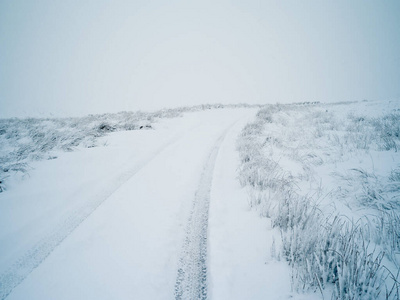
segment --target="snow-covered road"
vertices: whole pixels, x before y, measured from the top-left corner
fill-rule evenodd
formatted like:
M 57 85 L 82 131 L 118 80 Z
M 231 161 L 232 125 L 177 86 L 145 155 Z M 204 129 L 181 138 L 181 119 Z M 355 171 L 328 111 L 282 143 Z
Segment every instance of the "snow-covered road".
M 286 299 L 290 293 L 289 271 L 285 264 L 271 261 L 270 252 L 272 240 L 268 238 L 269 225 L 267 219 L 259 218 L 256 212 L 249 211 L 246 193 L 240 188 L 236 179 L 237 155 L 235 141 L 242 128 L 257 112 L 251 109 L 222 109 L 187 114 L 183 117 L 161 121 L 155 126 L 156 130 L 120 132 L 108 135 L 99 142 L 107 146 L 60 154 L 58 159 L 38 162 L 25 180 L 10 184 L 10 189 L 0 197 L 0 299 L 104 299 L 252 299 L 263 298 Z

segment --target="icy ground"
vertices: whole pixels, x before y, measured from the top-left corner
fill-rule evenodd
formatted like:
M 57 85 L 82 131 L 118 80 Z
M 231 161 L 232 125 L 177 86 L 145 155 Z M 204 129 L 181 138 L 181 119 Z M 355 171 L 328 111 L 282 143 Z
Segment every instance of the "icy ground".
M 256 110 L 240 108 L 188 113 L 179 118 L 165 119 L 154 125 L 155 130 L 116 132 L 101 138 L 101 147 L 84 148 L 68 153 L 60 152 L 57 159 L 35 162 L 25 178 L 9 178 L 7 191 L 0 194 L 0 299 L 188 299 L 192 298 L 229 299 L 319 299 L 318 294 L 300 295 L 291 293 L 290 272 L 286 262 L 273 260 L 270 252 L 275 232 L 267 218 L 260 218 L 258 213 L 249 209 L 247 193 L 238 184 L 236 169 L 239 163 L 235 142 L 244 125 L 254 118 Z

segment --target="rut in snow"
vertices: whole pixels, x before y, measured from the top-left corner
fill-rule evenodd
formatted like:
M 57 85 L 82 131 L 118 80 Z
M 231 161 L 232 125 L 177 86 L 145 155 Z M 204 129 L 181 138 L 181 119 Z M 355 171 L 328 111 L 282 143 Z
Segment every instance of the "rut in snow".
M 24 255 L 10 265 L 8 269 L 0 275 L 0 300 L 5 299 L 12 291 L 16 287 L 36 268 L 46 259 L 61 242 L 65 239 L 83 222 L 106 200 L 125 183 L 166 148 L 177 141 L 182 136 L 176 136 L 159 147 L 155 152 L 151 154 L 141 162 L 133 166 L 130 166 L 123 170 L 111 180 L 110 184 L 99 191 L 89 199 L 80 207 L 74 211 L 68 213 L 56 227 L 52 228 L 46 233 L 42 239 L 38 241 L 27 250 Z
M 175 299 L 179 300 L 184 299 L 207 299 L 207 240 L 208 218 L 210 198 L 214 167 L 220 146 L 224 139 L 226 131 L 217 141 L 212 150 L 205 165 L 195 197 L 188 221 L 181 255 L 179 261 L 178 271 L 175 286 Z

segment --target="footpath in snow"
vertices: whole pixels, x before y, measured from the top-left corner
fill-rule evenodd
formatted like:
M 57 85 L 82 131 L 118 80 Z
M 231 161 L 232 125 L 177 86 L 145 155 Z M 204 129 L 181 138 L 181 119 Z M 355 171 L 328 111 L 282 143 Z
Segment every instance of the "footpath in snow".
M 101 142 L 107 146 L 60 154 L 58 159 L 35 163 L 29 177 L 20 182 L 12 182 L 7 192 L 0 195 L 0 299 L 207 299 L 287 299 L 294 296 L 301 300 L 300 295 L 292 295 L 290 291 L 290 271 L 285 262 L 277 262 L 271 259 L 272 231 L 267 219 L 263 219 L 248 208 L 246 193 L 240 188 L 236 178 L 238 161 L 235 145 L 237 137 L 244 125 L 253 118 L 256 110 L 250 109 L 220 109 L 186 114 L 181 118 L 163 120 L 154 126 L 156 130 L 119 132 L 103 137 Z

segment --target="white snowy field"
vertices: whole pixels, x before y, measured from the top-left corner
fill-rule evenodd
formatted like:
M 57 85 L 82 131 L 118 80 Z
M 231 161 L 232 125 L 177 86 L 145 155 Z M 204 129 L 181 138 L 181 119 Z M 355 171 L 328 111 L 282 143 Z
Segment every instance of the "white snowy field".
M 270 225 L 255 212 L 249 210 L 246 194 L 237 181 L 236 169 L 239 162 L 235 144 L 237 137 L 245 124 L 254 118 L 256 109 L 222 109 L 188 113 L 181 117 L 165 119 L 153 124 L 154 130 L 114 132 L 100 138 L 95 148 L 80 148 L 72 152 L 56 152 L 59 158 L 31 163 L 30 173 L 22 177 L 8 177 L 7 190 L 0 194 L 0 299 L 172 299 L 176 297 L 177 271 L 188 229 L 188 220 L 211 152 L 216 149 L 215 161 L 209 170 L 211 177 L 207 251 L 207 297 L 218 299 L 258 299 L 271 295 L 276 299 L 285 299 L 291 296 L 290 288 L 289 269 L 285 262 L 271 262 L 268 232 Z
M 374 261 L 382 251 L 390 252 L 381 262 L 395 277 L 398 267 L 399 227 L 398 223 L 389 224 L 399 211 L 400 158 L 397 151 L 400 147 L 396 117 L 400 108 L 397 103 L 361 102 L 336 105 L 327 104 L 267 106 L 259 112 L 254 108 L 230 108 L 203 110 L 149 122 L 149 129 L 112 132 L 89 141 L 90 148 L 78 147 L 72 153 L 53 149 L 50 156 L 57 159 L 29 161 L 28 174 L 14 173 L 6 179 L 6 189 L 0 195 L 0 299 L 319 299 L 331 297 L 341 299 L 373 299 L 375 285 L 365 281 L 362 275 L 377 265 Z M 365 264 L 358 264 L 364 273 L 352 274 L 352 286 L 343 285 L 343 280 L 340 266 L 330 270 L 334 256 L 318 257 L 320 243 L 327 241 L 337 248 L 327 250 L 341 252 L 347 226 L 332 231 L 335 238 L 318 228 L 334 228 L 331 217 L 344 216 L 359 228 L 359 219 L 382 223 L 382 239 L 378 240 L 374 225 L 369 227 L 368 246 L 363 248 L 367 258 Z M 390 138 L 381 139 L 385 124 L 391 125 Z M 382 217 L 374 219 L 365 216 L 382 212 Z M 304 220 L 304 215 L 314 222 L 310 228 Z M 390 275 L 386 281 L 388 287 L 395 286 Z M 383 122 L 378 121 L 388 114 L 393 117 Z M 397 299 L 394 291 L 388 299 Z M 384 237 L 392 237 L 392 241 L 386 242 Z

